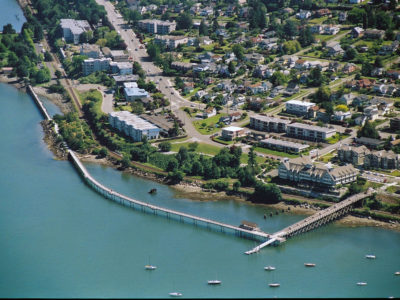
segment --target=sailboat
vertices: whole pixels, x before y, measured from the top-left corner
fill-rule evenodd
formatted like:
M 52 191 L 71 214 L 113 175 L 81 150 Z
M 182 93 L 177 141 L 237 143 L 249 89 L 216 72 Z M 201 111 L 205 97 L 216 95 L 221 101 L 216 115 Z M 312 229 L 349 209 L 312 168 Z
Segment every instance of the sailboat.
M 206 282 L 210 285 L 218 285 L 222 283 L 223 282 L 217 279 L 213 279 L 215 280 L 209 280 Z M 217 277 L 218 276 L 214 277 L 217 278 Z
M 359 286 L 364 286 L 368 284 L 365 282 L 357 282 L 358 287 Z
M 155 270 L 157 267 L 153 265 L 150 264 L 150 257 L 149 259 L 149 264 L 145 265 L 145 269 L 148 270 Z
M 275 277 L 273 273 L 273 282 L 271 283 L 269 283 L 269 287 L 279 287 L 280 285 L 280 283 L 276 282 L 274 279 Z
M 268 271 L 272 271 L 276 269 L 275 267 L 271 266 L 268 266 L 264 267 L 264 270 Z
M 172 292 L 168 294 L 172 297 L 181 297 L 182 295 L 182 293 L 178 292 Z
M 375 255 L 369 254 L 365 256 L 367 259 L 374 259 L 377 257 Z

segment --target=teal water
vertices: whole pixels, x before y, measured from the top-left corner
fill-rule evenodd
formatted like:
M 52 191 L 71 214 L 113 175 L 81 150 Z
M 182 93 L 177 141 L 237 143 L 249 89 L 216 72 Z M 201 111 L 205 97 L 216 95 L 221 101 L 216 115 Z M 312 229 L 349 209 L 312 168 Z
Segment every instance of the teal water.
M 0 31 L 4 30 L 3 29 L 3 26 L 9 23 L 12 24 L 13 28 L 19 33 L 21 29 L 23 24 L 26 20 L 21 9 L 16 0 L 0 0 Z
M 256 245 L 252 241 L 136 211 L 105 199 L 86 186 L 68 161 L 56 161 L 42 140 L 43 134 L 39 122 L 43 119 L 30 97 L 5 84 L 0 84 L 0 130 L 1 134 L 0 153 L 0 297 L 5 298 L 52 298 L 167 298 L 169 292 L 180 291 L 186 298 L 344 297 L 400 297 L 400 277 L 393 274 L 400 269 L 400 233 L 376 228 L 349 228 L 332 224 L 289 240 L 284 245 L 264 249 L 258 254 L 248 256 L 243 253 Z M 173 190 L 168 187 L 94 164 L 86 164 L 87 168 L 97 180 L 122 193 L 141 200 L 235 225 L 243 220 L 256 221 L 264 231 L 272 232 L 303 218 L 295 215 L 281 215 L 263 220 L 265 208 L 234 201 L 197 201 L 175 197 Z M 221 286 L 208 286 L 205 281 L 217 278 L 223 281 Z M 144 267 L 149 261 L 159 267 L 154 271 L 144 271 Z M 282 286 L 274 289 L 267 286 L 270 281 L 278 281 Z M 274 265 L 276 270 L 268 273 L 262 269 L 267 265 Z M 368 260 L 363 257 L 370 252 L 376 255 L 377 260 Z M 316 268 L 304 268 L 304 262 L 315 262 Z M 158 194 L 151 196 L 147 191 L 155 186 Z M 366 281 L 368 286 L 356 286 L 357 281 Z

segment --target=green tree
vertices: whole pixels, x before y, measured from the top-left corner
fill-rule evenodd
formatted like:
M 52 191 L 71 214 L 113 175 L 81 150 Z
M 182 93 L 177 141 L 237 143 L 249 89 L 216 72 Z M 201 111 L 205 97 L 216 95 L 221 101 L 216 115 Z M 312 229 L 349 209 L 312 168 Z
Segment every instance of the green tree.
M 202 20 L 199 27 L 199 35 L 202 36 L 207 36 L 208 34 L 208 27 L 205 22 L 203 18 Z
M 380 139 L 380 137 L 379 133 L 373 125 L 368 121 L 364 124 L 364 125 L 357 133 L 357 137 L 367 137 L 369 138 Z
M 196 151 L 197 147 L 198 148 L 199 143 L 197 142 L 192 142 L 193 143 L 189 143 L 188 147 L 190 149 L 188 150 L 192 152 Z
M 177 169 L 176 168 L 173 172 L 169 172 L 167 178 L 167 180 L 169 180 L 171 184 L 176 184 L 182 181 L 184 177 L 185 173 Z
M 179 30 L 184 29 L 188 30 L 189 29 L 193 26 L 193 23 L 192 18 L 190 14 L 186 12 L 180 14 L 177 20 L 177 29 Z
M 169 152 L 171 149 L 171 143 L 167 141 L 163 142 L 161 142 L 158 146 L 158 148 L 161 150 L 159 151 L 165 152 Z
M 14 28 L 13 30 L 12 24 L 9 23 L 5 25 L 4 24 L 2 33 L 5 34 L 15 34 L 16 32 Z
M 259 203 L 277 203 L 281 201 L 282 201 L 282 197 L 281 192 L 279 188 L 276 184 L 271 183 L 269 184 L 265 184 L 261 181 L 257 181 L 255 185 L 255 187 L 254 192 L 252 196 L 252 200 Z
M 242 61 L 244 57 L 244 48 L 239 44 L 234 44 L 232 48 L 232 51 L 235 55 L 238 60 Z
M 288 19 L 284 25 L 283 28 L 284 32 L 287 36 L 292 37 L 297 36 L 299 32 L 297 26 L 298 28 L 297 22 L 294 21 L 290 19 Z

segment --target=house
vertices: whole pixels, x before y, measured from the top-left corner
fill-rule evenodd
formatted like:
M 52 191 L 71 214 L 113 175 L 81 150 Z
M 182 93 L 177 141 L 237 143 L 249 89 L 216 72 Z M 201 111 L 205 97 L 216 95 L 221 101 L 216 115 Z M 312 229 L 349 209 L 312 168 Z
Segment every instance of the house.
M 341 96 L 338 100 L 338 101 L 340 104 L 344 104 L 348 106 L 349 105 L 353 103 L 353 100 L 355 96 L 351 94 L 345 94 Z
M 201 45 L 209 45 L 213 43 L 213 39 L 212 41 L 208 36 L 203 36 L 205 37 L 200 37 L 198 38 L 200 46 Z
M 240 120 L 240 119 L 242 115 L 240 112 L 232 112 L 234 113 L 230 113 L 229 116 L 232 122 L 236 122 L 234 121 Z
M 383 39 L 385 32 L 384 30 L 370 29 L 368 29 L 364 31 L 364 38 L 369 39 Z
M 210 66 L 209 68 L 209 65 L 208 65 L 204 63 L 205 64 L 201 64 L 195 65 L 193 67 L 193 71 L 196 72 L 203 72 L 209 70 Z
M 317 24 L 315 25 L 310 27 L 310 29 L 311 33 L 316 34 L 321 34 L 323 31 L 323 26 L 319 24 Z
M 379 51 L 378 50 L 378 54 L 383 55 L 388 55 L 393 53 L 397 50 L 399 45 L 399 41 L 395 40 L 389 45 L 382 45 Z
M 363 126 L 364 126 L 368 118 L 366 117 L 368 116 L 363 115 L 362 116 L 356 117 L 354 120 L 356 125 Z
M 347 11 L 340 11 L 338 17 L 340 23 L 342 23 L 346 21 L 347 19 Z
M 296 13 L 296 18 L 301 19 L 299 20 L 304 20 L 310 18 L 311 16 L 311 12 L 306 10 L 300 10 L 300 12 L 298 13 Z
M 364 35 L 364 29 L 360 27 L 354 27 L 351 31 L 350 35 L 354 38 L 358 38 Z
M 330 119 L 330 117 L 328 113 L 327 114 L 326 109 L 320 108 L 319 107 L 316 113 L 316 119 L 321 121 L 325 123 L 328 123 Z
M 384 75 L 385 71 L 385 69 L 383 68 L 376 68 L 378 67 L 374 68 L 371 72 L 371 76 L 375 77 L 379 77 Z
M 375 80 L 366 78 L 362 78 L 364 79 L 357 80 L 353 80 L 346 83 L 346 86 L 356 90 L 365 89 L 370 89 L 375 84 Z
M 397 80 L 395 79 L 400 79 L 400 70 L 387 70 L 386 73 L 387 76 L 391 78 Z
M 89 21 L 83 20 L 65 19 L 61 19 L 60 22 L 60 26 L 62 30 L 63 36 L 63 37 L 67 43 L 73 42 L 75 45 L 79 44 L 81 34 L 90 30 L 91 30 L 91 28 L 88 22 Z
M 332 117 L 333 120 L 338 121 L 344 121 L 346 119 L 351 118 L 352 115 L 351 112 L 347 111 L 349 112 L 335 111 Z
M 398 117 L 390 119 L 390 129 L 391 131 L 396 132 L 400 130 L 400 118 Z
M 344 54 L 344 50 L 341 47 L 339 43 L 333 43 L 335 44 L 328 45 L 327 48 L 328 52 L 328 56 L 335 56 L 342 55 Z
M 370 105 L 376 105 L 381 112 L 382 110 L 382 114 L 388 113 L 388 112 L 392 110 L 394 105 L 394 101 L 390 99 L 374 97 L 370 101 Z
M 371 105 L 367 107 L 365 107 L 363 112 L 364 114 L 368 119 L 368 120 L 372 121 L 376 120 L 379 115 L 379 113 L 378 109 L 376 105 Z
M 332 61 L 334 62 L 330 62 L 328 66 L 328 70 L 334 72 L 338 72 L 341 67 L 341 64 L 337 61 Z
M 328 15 L 331 15 L 331 11 L 329 9 L 325 8 L 321 9 L 320 9 L 315 12 L 315 15 L 317 18 Z
M 247 86 L 245 82 L 245 87 L 249 90 L 254 94 L 263 93 L 267 91 L 272 88 L 272 84 L 269 82 L 258 82 L 254 84 L 248 84 Z
M 250 61 L 255 64 L 262 64 L 264 61 L 264 56 L 262 54 L 256 53 L 251 53 L 249 54 L 245 54 L 245 59 L 246 61 Z
M 336 35 L 340 30 L 341 29 L 337 26 L 324 26 L 323 29 L 323 34 L 330 35 Z
M 386 94 L 388 87 L 387 85 L 383 84 L 377 84 L 373 86 L 373 90 L 374 92 L 382 95 Z
M 310 110 L 317 104 L 310 102 L 305 102 L 297 100 L 290 100 L 285 103 L 286 111 L 286 112 L 290 114 L 294 114 L 300 116 L 308 116 L 310 112 Z
M 194 89 L 194 82 L 184 82 L 184 85 L 183 90 L 185 93 L 189 93 L 193 91 Z
M 342 70 L 343 73 L 348 74 L 353 72 L 357 70 L 357 66 L 353 63 L 346 63 Z
M 359 95 L 353 98 L 353 100 L 352 105 L 357 107 L 358 106 L 364 106 L 369 105 L 370 101 L 370 99 L 365 95 Z
M 309 147 L 309 145 L 305 144 L 297 143 L 288 141 L 284 141 L 279 139 L 268 138 L 260 141 L 260 146 L 281 151 L 292 153 L 299 153 L 303 151 Z
M 2 69 L 1 67 L 1 71 L 4 75 L 8 75 L 11 74 L 14 68 L 12 67 L 3 67 Z
M 367 155 L 366 156 L 364 160 L 364 168 L 368 169 L 372 168 L 377 169 L 399 169 L 400 165 L 400 156 L 399 154 L 395 154 L 392 150 L 387 151 L 385 150 L 381 150 L 379 151 L 374 151 Z
M 132 86 L 125 87 L 124 90 L 125 99 L 130 102 L 144 98 L 148 98 L 149 96 L 148 92 L 143 89 L 138 88 L 136 83 L 136 86 L 132 85 Z
M 234 139 L 245 135 L 245 129 L 240 127 L 230 126 L 231 127 L 226 127 L 222 129 L 222 133 L 221 135 L 224 140 L 226 140 L 230 141 Z
M 283 94 L 285 96 L 292 96 L 294 94 L 298 93 L 300 91 L 300 87 L 299 86 L 296 82 L 292 81 L 293 82 L 289 82 L 289 83 Z
M 327 188 L 333 188 L 337 185 L 341 184 L 345 184 L 356 181 L 358 172 L 351 164 L 335 168 L 326 165 L 313 163 L 309 157 L 299 157 L 294 159 L 286 160 L 281 163 L 278 169 L 279 178 L 309 186 L 319 186 Z
M 210 107 L 206 108 L 203 112 L 202 116 L 204 117 L 202 118 L 208 118 L 216 115 L 216 109 L 213 107 Z
M 171 68 L 178 70 L 180 70 L 186 72 L 192 69 L 193 69 L 194 64 L 192 63 L 188 63 L 175 61 L 171 63 Z

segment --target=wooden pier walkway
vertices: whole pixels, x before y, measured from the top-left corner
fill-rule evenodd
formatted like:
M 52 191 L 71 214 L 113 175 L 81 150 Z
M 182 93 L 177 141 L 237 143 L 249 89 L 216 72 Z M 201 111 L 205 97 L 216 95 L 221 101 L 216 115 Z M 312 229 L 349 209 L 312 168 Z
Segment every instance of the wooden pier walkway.
M 364 193 L 357 194 L 350 197 L 342 201 L 312 215 L 275 233 L 270 235 L 270 239 L 258 246 L 244 253 L 249 254 L 255 253 L 259 251 L 263 248 L 269 245 L 274 244 L 278 244 L 284 242 L 288 238 L 295 235 L 306 232 L 321 226 L 342 216 L 347 213 L 351 210 L 353 204 L 369 196 L 375 191 L 371 188 Z

